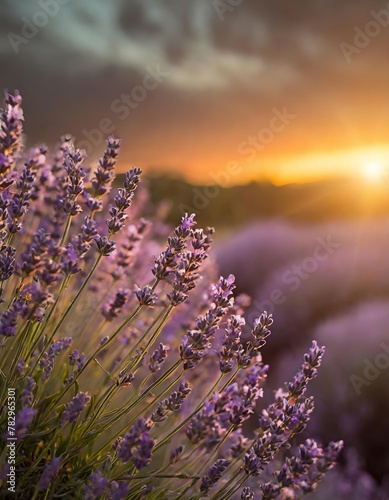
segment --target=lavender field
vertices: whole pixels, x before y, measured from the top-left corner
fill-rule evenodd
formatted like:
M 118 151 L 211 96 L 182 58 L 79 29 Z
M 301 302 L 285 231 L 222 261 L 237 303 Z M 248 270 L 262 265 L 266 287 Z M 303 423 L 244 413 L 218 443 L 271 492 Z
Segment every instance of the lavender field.
M 275 386 L 289 377 L 298 362 L 298 353 L 313 337 L 326 346 L 326 357 L 319 377 L 311 384 L 316 403 L 316 409 L 310 423 L 310 429 L 322 439 L 341 436 L 358 456 L 363 468 L 371 475 L 365 495 L 374 497 L 373 478 L 379 483 L 386 480 L 389 467 L 388 443 L 386 437 L 388 433 L 388 394 L 387 381 L 389 364 L 387 335 L 389 286 L 386 249 L 389 242 L 388 219 L 380 220 L 331 222 L 313 225 L 301 225 L 268 221 L 251 225 L 220 241 L 216 248 L 217 260 L 221 270 L 228 268 L 237 273 L 237 288 L 253 297 L 253 305 L 248 308 L 247 317 L 254 317 L 258 308 L 264 307 L 273 313 L 275 321 L 272 336 L 268 343 L 266 360 L 273 368 L 269 374 L 269 383 Z M 350 498 L 366 498 L 350 489 Z M 350 488 L 359 476 L 355 474 L 350 481 Z
M 85 155 L 66 137 L 51 154 L 44 145 L 24 152 L 21 137 L 24 119 L 21 95 L 5 93 L 5 106 L 1 113 L 1 301 L 2 459 L 1 476 L 5 494 L 23 498 L 144 498 L 200 498 L 211 495 L 215 498 L 254 497 L 249 485 L 258 475 L 263 498 L 273 498 L 313 491 L 327 470 L 332 469 L 344 443 L 340 440 L 322 448 L 311 438 L 298 446 L 294 454 L 283 455 L 296 435 L 304 431 L 314 407 L 313 398 L 305 398 L 308 382 L 316 377 L 325 349 L 313 341 L 299 370 L 258 415 L 256 409 L 270 367 L 263 362 L 261 351 L 271 333 L 272 314 L 262 310 L 249 324 L 249 340 L 241 336 L 246 323 L 243 315 L 249 304 L 247 295 L 234 296 L 235 275 L 217 278 L 216 264 L 208 259 L 214 228 L 196 229 L 195 214 L 185 214 L 173 232 L 160 220 L 146 220 L 141 217 L 148 195 L 144 195 L 132 204 L 143 171 L 134 167 L 125 174 L 122 187 L 111 191 L 120 142 L 109 137 L 106 150 L 93 173 L 84 163 Z M 247 421 L 256 420 L 254 436 L 248 431 Z M 159 241 L 169 232 L 165 248 Z
M 389 208 L 388 83 L 389 3 L 381 0 L 291 2 L 287 0 L 199 0 L 193 1 L 113 0 L 1 0 L 0 5 L 0 500 L 298 500 L 389 500 Z

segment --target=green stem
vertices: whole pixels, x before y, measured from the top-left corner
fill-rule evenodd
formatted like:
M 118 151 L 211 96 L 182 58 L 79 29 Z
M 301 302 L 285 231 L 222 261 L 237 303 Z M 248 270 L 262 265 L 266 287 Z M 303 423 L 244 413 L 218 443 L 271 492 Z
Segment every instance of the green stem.
M 76 302 L 85 288 L 89 282 L 100 261 L 103 255 L 100 253 L 88 274 L 85 280 L 70 303 L 67 307 L 62 315 L 60 320 L 54 329 L 51 337 L 53 338 L 62 325 L 68 315 Z
M 64 231 L 60 244 L 61 247 L 63 247 L 68 235 L 71 223 L 71 215 L 68 214 L 68 215 L 65 228 Z

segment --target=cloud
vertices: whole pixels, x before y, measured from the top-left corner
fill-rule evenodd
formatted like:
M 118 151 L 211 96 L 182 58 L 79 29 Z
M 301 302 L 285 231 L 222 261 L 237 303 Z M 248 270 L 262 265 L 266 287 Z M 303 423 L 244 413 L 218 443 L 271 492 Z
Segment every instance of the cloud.
M 110 117 L 111 102 L 140 83 L 148 66 L 160 65 L 170 75 L 124 122 L 116 122 L 116 130 L 125 139 L 130 138 L 132 147 L 124 148 L 125 162 L 147 157 L 146 163 L 171 165 L 191 171 L 197 165 L 198 177 L 234 158 L 240 142 L 266 125 L 274 108 L 286 106 L 299 117 L 291 128 L 266 149 L 262 163 L 271 157 L 275 163 L 289 155 L 308 153 L 321 149 L 345 149 L 363 144 L 383 143 L 389 119 L 386 95 L 389 69 L 385 63 L 389 29 L 385 29 L 348 65 L 339 47 L 340 42 L 353 43 L 356 25 L 362 29 L 371 18 L 371 3 L 366 0 L 322 1 L 292 3 L 285 0 L 244 0 L 231 12 L 226 12 L 222 23 L 210 0 L 170 0 L 162 3 L 151 0 L 77 2 L 73 0 L 59 6 L 59 10 L 16 55 L 7 36 L 10 32 L 22 34 L 23 18 L 32 19 L 42 4 L 37 0 L 4 1 L 0 5 L 0 41 L 0 87 L 20 88 L 24 95 L 31 139 L 53 142 L 54 138 L 67 131 L 79 134 L 82 129 L 96 127 L 101 118 Z M 386 8 L 386 2 L 375 2 L 375 9 Z M 257 170 L 257 165 L 251 164 L 248 169 Z

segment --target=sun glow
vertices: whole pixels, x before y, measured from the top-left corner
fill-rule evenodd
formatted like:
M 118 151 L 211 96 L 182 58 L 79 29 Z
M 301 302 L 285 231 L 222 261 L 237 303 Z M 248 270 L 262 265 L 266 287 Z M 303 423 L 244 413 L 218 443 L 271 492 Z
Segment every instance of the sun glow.
M 371 162 L 364 165 L 363 170 L 363 174 L 366 179 L 370 181 L 375 182 L 381 179 L 384 175 L 383 168 L 381 164 L 377 162 Z

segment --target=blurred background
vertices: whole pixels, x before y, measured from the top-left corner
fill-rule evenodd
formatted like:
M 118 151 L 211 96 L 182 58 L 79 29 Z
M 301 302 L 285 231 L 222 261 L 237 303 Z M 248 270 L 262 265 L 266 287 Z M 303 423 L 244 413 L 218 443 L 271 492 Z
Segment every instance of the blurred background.
M 236 273 L 239 291 L 252 296 L 249 320 L 264 309 L 272 312 L 276 321 L 264 360 L 272 365 L 268 394 L 295 373 L 312 338 L 327 347 L 324 365 L 312 388 L 318 405 L 308 433 L 324 440 L 344 438 L 347 448 L 342 471 L 333 474 L 320 498 L 388 498 L 389 450 L 389 283 L 388 245 L 389 241 L 389 116 L 387 48 L 389 41 L 389 3 L 376 0 L 315 0 L 308 2 L 245 0 L 132 0 L 19 0 L 0 0 L 0 87 L 20 91 L 24 99 L 27 145 L 44 142 L 52 147 L 63 133 L 74 135 L 77 145 L 87 151 L 91 165 L 104 150 L 106 137 L 111 134 L 123 140 L 118 172 L 123 172 L 133 165 L 144 168 L 153 203 L 168 200 L 169 218 L 174 223 L 183 212 L 197 213 L 199 223 L 217 227 L 215 253 L 221 274 Z

